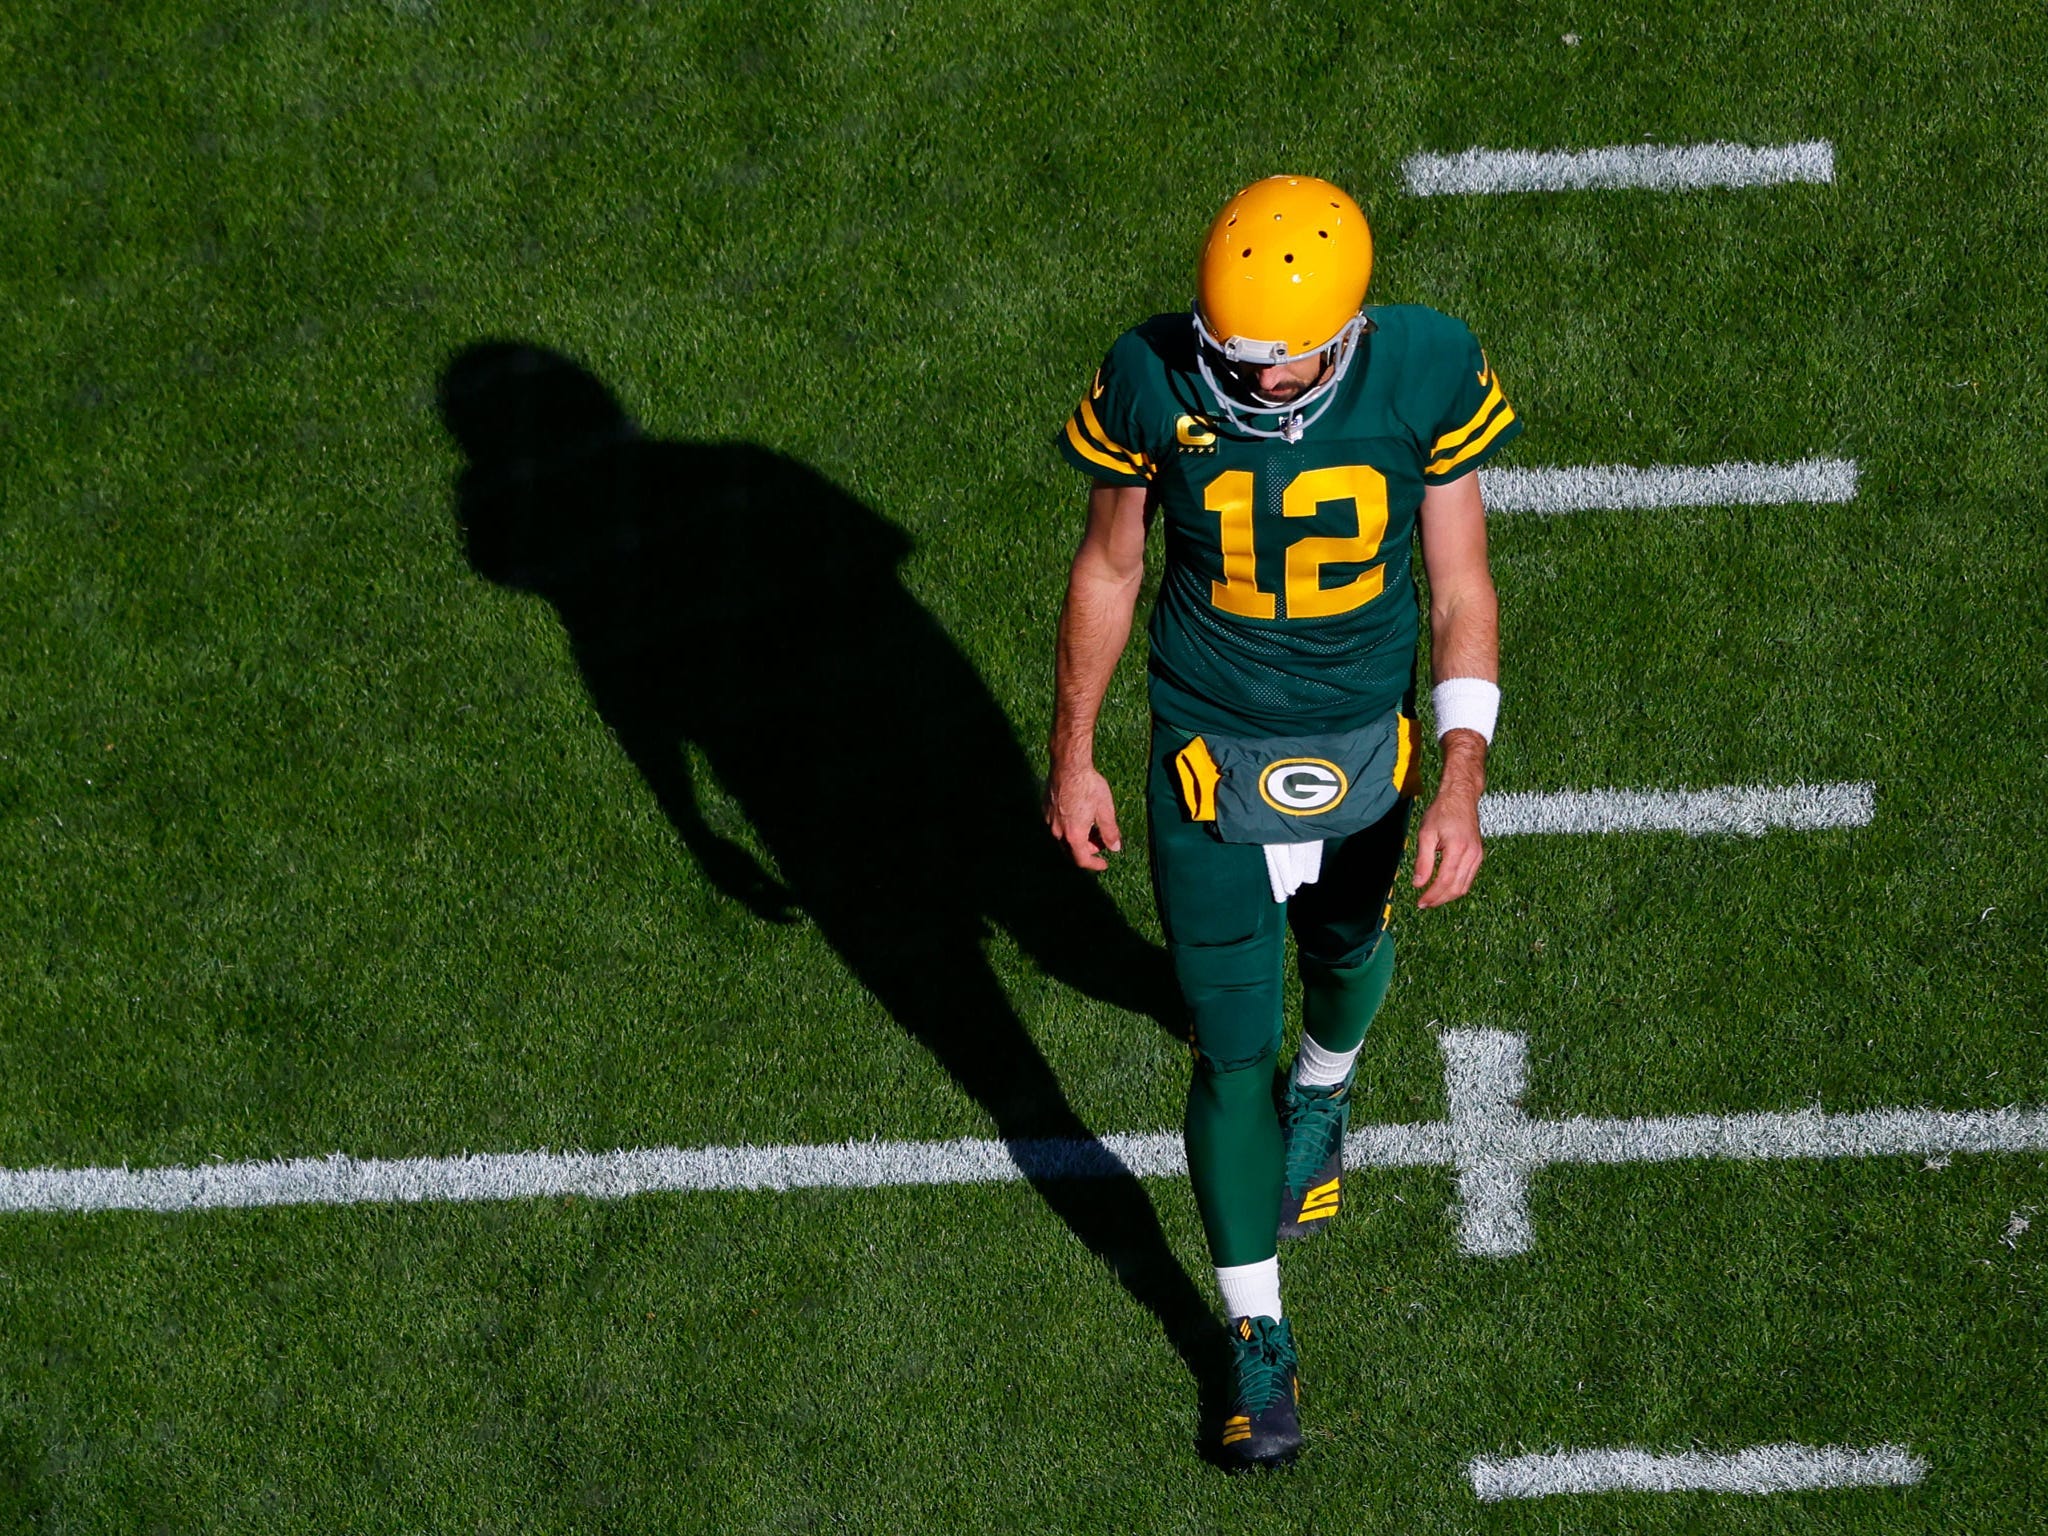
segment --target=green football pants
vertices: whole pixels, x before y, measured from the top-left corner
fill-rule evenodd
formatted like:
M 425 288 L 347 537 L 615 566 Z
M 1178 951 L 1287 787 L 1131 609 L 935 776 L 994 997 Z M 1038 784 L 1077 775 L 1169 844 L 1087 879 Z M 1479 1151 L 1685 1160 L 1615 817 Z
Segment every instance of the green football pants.
M 1321 876 L 1284 904 L 1273 901 L 1263 851 L 1258 845 L 1221 843 L 1205 825 L 1189 821 L 1176 790 L 1172 760 L 1189 736 L 1155 721 L 1148 779 L 1151 860 L 1156 899 L 1172 963 L 1191 1018 L 1196 1060 L 1189 1091 L 1186 1130 L 1190 1174 L 1214 1262 L 1221 1267 L 1257 1262 L 1275 1253 L 1283 1154 L 1272 1089 L 1283 1029 L 1285 935 L 1294 932 L 1303 982 L 1305 1030 L 1322 1045 L 1341 1052 L 1360 1044 L 1391 977 L 1390 893 L 1405 847 L 1412 800 L 1400 799 L 1381 821 L 1325 848 Z

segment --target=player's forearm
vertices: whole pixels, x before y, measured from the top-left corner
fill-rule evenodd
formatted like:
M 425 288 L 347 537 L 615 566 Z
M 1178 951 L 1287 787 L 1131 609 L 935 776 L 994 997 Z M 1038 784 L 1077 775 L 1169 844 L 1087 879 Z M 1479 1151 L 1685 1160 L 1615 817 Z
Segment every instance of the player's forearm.
M 1439 683 L 1458 677 L 1498 682 L 1498 604 L 1494 588 L 1489 580 L 1465 582 L 1460 589 L 1431 604 L 1432 681 Z M 1451 729 L 1439 740 L 1442 760 L 1437 793 L 1476 802 L 1484 789 L 1488 740 L 1475 729 Z
M 1486 779 L 1485 769 L 1488 746 L 1485 738 L 1475 730 L 1455 729 L 1446 734 L 1440 741 L 1441 764 L 1437 792 L 1439 798 L 1450 796 L 1470 799 L 1475 805 L 1484 790 Z
M 1055 665 L 1055 705 L 1049 752 L 1055 774 L 1063 767 L 1092 765 L 1094 733 L 1100 709 L 1115 668 L 1131 633 L 1141 576 L 1112 576 L 1092 569 L 1084 557 L 1075 561 L 1059 623 Z
M 1498 683 L 1498 602 L 1490 579 L 1482 584 L 1474 581 L 1430 604 L 1432 683 L 1465 676 Z

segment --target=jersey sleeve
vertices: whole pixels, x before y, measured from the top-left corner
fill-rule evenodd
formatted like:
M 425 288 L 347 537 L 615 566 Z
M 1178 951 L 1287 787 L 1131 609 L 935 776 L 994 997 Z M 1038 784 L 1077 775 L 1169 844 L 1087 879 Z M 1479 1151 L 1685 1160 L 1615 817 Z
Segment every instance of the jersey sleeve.
M 1522 426 L 1476 339 L 1464 325 L 1456 324 L 1456 338 L 1448 349 L 1456 363 L 1445 405 L 1426 450 L 1423 477 L 1427 485 L 1447 484 L 1480 467 L 1522 431 Z
M 1156 473 L 1156 463 L 1148 453 L 1148 438 L 1140 415 L 1138 382 L 1130 358 L 1126 338 L 1110 351 L 1058 437 L 1059 448 L 1069 463 L 1095 480 L 1115 485 L 1138 486 L 1150 484 Z

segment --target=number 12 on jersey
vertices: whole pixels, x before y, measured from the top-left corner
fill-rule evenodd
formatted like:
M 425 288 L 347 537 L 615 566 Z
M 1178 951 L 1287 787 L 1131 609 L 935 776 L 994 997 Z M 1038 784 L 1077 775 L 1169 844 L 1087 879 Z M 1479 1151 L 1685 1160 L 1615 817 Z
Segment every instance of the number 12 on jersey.
M 1324 588 L 1321 569 L 1328 563 L 1369 561 L 1377 554 L 1389 521 L 1385 476 L 1368 465 L 1351 465 L 1309 470 L 1297 475 L 1282 492 L 1283 518 L 1314 517 L 1319 504 L 1350 500 L 1357 515 L 1357 533 L 1349 536 L 1310 536 L 1291 542 L 1285 553 L 1286 614 L 1289 619 L 1329 617 L 1347 613 L 1370 602 L 1382 592 L 1385 566 L 1377 564 L 1341 586 Z M 1275 595 L 1258 587 L 1254 516 L 1255 476 L 1246 469 L 1222 472 L 1204 489 L 1204 508 L 1220 516 L 1224 580 L 1212 583 L 1212 604 L 1221 610 L 1247 618 L 1270 619 L 1277 617 Z

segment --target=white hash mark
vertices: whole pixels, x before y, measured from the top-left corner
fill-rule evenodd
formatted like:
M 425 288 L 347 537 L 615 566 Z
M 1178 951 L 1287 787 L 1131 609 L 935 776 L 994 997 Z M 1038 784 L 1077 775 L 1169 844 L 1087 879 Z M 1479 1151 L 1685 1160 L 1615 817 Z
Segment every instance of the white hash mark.
M 1753 1495 L 1832 1488 L 1913 1485 L 1925 1478 L 1927 1463 L 1904 1447 L 1886 1443 L 1867 1450 L 1774 1443 L 1727 1454 L 1695 1452 L 1659 1456 L 1630 1448 L 1580 1450 L 1511 1457 L 1475 1457 L 1466 1470 L 1476 1496 L 1485 1501 L 1626 1490 L 1650 1492 L 1702 1491 Z
M 1834 151 L 1830 141 L 1814 140 L 1774 146 L 1754 146 L 1720 142 L 1680 146 L 1636 144 L 1575 151 L 1489 150 L 1475 147 L 1456 154 L 1417 153 L 1404 164 L 1408 192 L 1417 196 L 1590 190 L 1643 189 L 1674 192 L 1796 183 L 1831 183 L 1834 179 Z M 1568 46 L 1577 41 L 1575 35 L 1565 35 Z
M 1735 462 L 1684 466 L 1495 467 L 1479 471 L 1483 501 L 1489 514 L 1525 513 L 1547 515 L 1585 511 L 1843 503 L 1856 498 L 1860 476 L 1857 462 L 1823 457 L 1782 463 Z

